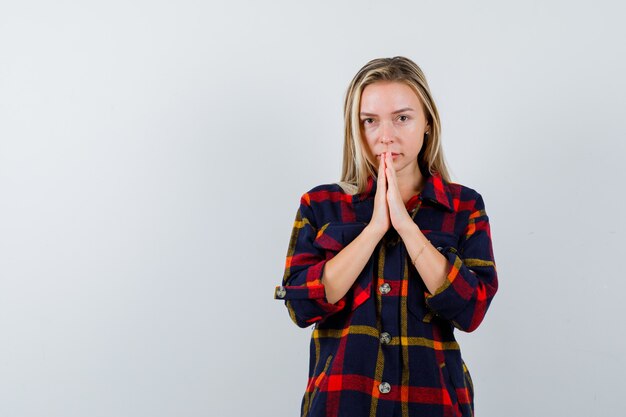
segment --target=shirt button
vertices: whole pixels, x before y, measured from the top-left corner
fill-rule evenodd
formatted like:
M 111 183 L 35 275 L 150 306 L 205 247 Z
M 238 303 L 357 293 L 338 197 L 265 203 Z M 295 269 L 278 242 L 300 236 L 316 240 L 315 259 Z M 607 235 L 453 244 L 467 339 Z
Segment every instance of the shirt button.
M 379 386 L 379 391 L 383 394 L 389 393 L 391 389 L 391 388 L 390 384 L 386 382 L 382 382 Z
M 391 341 L 391 336 L 389 333 L 385 332 L 382 332 L 380 336 L 380 342 L 383 344 L 389 344 Z
M 391 288 L 391 286 L 387 283 L 383 283 L 379 288 L 380 293 L 382 294 L 386 294 L 390 292 Z
M 443 247 L 439 246 L 436 248 L 440 253 L 443 249 Z
M 286 293 L 286 291 L 283 286 L 279 286 L 276 291 L 276 295 L 279 299 L 283 299 L 285 297 Z

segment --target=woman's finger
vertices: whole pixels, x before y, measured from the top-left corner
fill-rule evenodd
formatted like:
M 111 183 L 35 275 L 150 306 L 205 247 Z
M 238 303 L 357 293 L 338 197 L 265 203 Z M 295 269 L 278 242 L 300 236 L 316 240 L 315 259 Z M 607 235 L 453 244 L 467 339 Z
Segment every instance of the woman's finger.
M 391 153 L 386 153 L 385 156 L 385 162 L 386 170 L 385 168 L 386 177 L 388 177 L 391 184 L 395 184 L 395 171 L 393 167 L 393 161 Z
M 386 189 L 386 181 L 385 168 L 386 170 L 385 161 L 385 153 L 382 153 L 380 159 L 378 177 L 378 188 L 379 188 L 384 192 Z

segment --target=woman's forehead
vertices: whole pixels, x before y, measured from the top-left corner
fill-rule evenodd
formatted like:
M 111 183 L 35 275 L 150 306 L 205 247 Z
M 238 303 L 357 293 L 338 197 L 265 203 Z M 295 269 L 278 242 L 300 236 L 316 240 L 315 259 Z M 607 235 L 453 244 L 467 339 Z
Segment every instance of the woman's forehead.
M 412 110 L 417 112 L 423 107 L 420 99 L 411 87 L 404 83 L 398 82 L 376 82 L 365 87 L 362 93 L 360 105 L 360 112 L 368 114 L 376 114 L 376 112 L 383 111 L 393 113 L 404 111 Z

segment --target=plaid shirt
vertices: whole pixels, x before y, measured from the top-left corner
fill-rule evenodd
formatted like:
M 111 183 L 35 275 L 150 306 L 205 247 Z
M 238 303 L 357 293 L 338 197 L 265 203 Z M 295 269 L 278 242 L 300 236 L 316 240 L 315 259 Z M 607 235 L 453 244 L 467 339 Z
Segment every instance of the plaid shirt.
M 300 328 L 315 324 L 310 343 L 309 378 L 301 405 L 301 416 L 369 416 L 473 416 L 473 383 L 453 333 L 455 327 L 469 333 L 479 326 L 497 289 L 497 278 L 488 219 L 481 195 L 473 189 L 454 183 L 446 183 L 438 174 L 427 177 L 425 188 L 406 203 L 408 212 L 424 234 L 449 262 L 445 283 L 433 294 L 429 293 L 416 269 L 408 258 L 407 250 L 395 229 L 391 228 L 379 243 L 349 292 L 335 304 L 327 302 L 321 278 L 325 263 L 360 234 L 371 218 L 377 181 L 371 175 L 365 193 L 349 195 L 337 184 L 320 185 L 305 193 L 301 198 L 289 244 L 282 285 L 275 288 L 274 298 L 284 300 L 291 318 Z

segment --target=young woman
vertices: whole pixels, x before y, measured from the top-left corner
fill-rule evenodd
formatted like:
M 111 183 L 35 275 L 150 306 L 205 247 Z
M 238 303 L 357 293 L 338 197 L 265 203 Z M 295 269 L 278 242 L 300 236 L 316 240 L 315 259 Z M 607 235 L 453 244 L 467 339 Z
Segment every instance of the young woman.
M 441 148 L 439 115 L 423 73 L 415 63 L 404 57 L 371 60 L 354 76 L 345 98 L 345 133 L 343 171 L 341 182 L 316 186 L 301 196 L 289 245 L 282 285 L 276 287 L 274 298 L 284 300 L 293 321 L 300 327 L 315 325 L 311 338 L 309 376 L 301 406 L 301 416 L 416 416 L 473 416 L 473 383 L 454 336 L 454 328 L 470 333 L 479 326 L 497 289 L 497 278 L 488 220 L 482 196 L 473 189 L 450 181 Z

